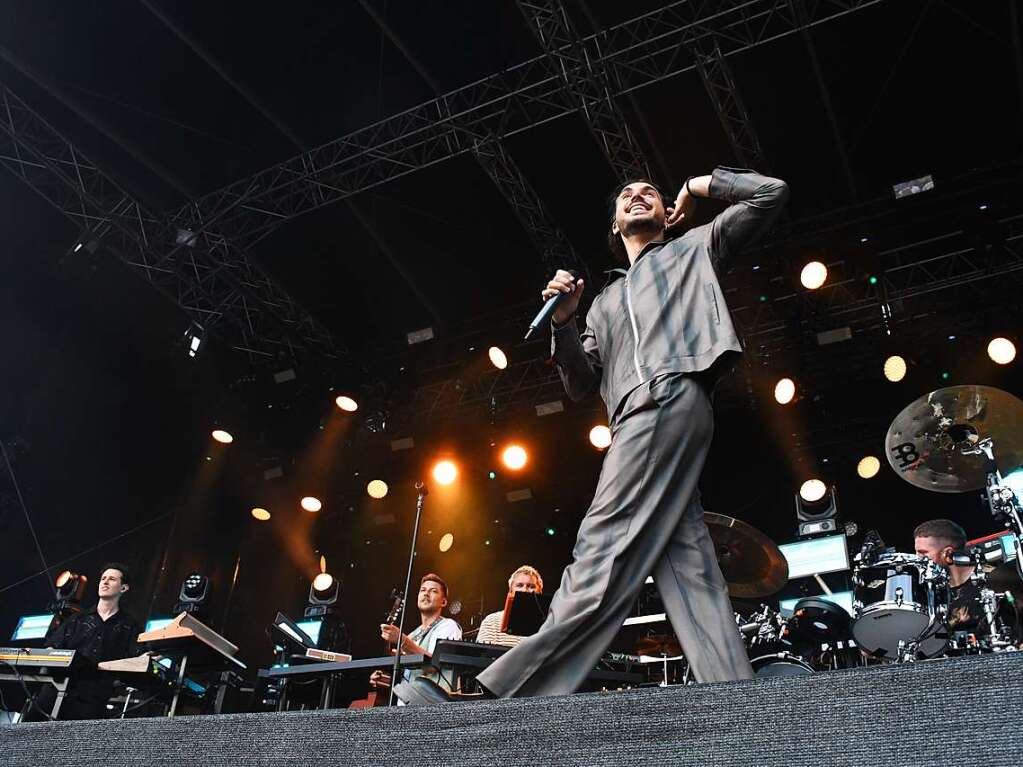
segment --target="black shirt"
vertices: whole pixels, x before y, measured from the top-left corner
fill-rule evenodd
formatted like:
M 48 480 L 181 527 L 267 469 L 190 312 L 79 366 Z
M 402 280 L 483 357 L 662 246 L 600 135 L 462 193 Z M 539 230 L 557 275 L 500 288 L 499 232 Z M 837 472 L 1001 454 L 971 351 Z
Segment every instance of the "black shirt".
M 106 704 L 113 692 L 115 674 L 98 670 L 94 667 L 99 662 L 136 656 L 140 653 L 135 640 L 140 632 L 139 624 L 121 609 L 104 622 L 94 607 L 69 617 L 46 636 L 46 644 L 51 647 L 77 650 L 72 667 L 72 681 L 60 713 L 60 719 L 98 718 L 104 714 Z M 52 696 L 47 689 L 47 694 L 38 700 L 48 701 Z
M 76 650 L 76 662 L 87 661 L 92 665 L 104 661 L 130 657 L 138 655 L 136 640 L 140 630 L 138 623 L 121 609 L 104 621 L 94 607 L 88 610 L 70 616 L 46 637 L 47 646 L 58 648 Z
M 957 586 L 949 586 L 950 595 L 948 619 L 949 628 L 953 631 L 967 631 L 975 633 L 982 628 L 985 633 L 988 629 L 986 617 L 981 602 L 980 590 L 971 578 Z

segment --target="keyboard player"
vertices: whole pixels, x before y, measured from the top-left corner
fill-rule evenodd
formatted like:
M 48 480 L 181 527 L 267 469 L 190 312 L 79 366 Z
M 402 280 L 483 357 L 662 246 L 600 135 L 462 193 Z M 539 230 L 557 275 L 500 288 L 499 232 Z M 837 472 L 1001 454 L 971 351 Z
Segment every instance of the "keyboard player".
M 543 592 L 543 580 L 539 572 L 533 567 L 529 565 L 522 565 L 511 574 L 508 581 L 508 592 L 505 610 L 497 611 L 486 616 L 481 623 L 477 636 L 477 641 L 481 643 L 496 644 L 511 647 L 520 643 L 523 637 L 502 632 L 501 626 L 504 613 L 514 593 L 522 592 L 539 594 Z
M 130 575 L 127 567 L 119 563 L 110 563 L 103 567 L 98 584 L 98 602 L 93 608 L 71 615 L 46 636 L 46 645 L 50 647 L 76 650 L 72 679 L 59 713 L 59 719 L 96 719 L 104 717 L 107 703 L 113 692 L 114 677 L 111 673 L 98 671 L 94 667 L 98 662 L 136 656 L 140 653 L 135 642 L 141 630 L 136 620 L 121 609 L 121 600 L 130 588 Z M 50 711 L 55 701 L 56 690 L 48 684 L 36 697 L 36 705 L 44 711 Z M 26 717 L 30 720 L 43 718 L 38 711 L 34 710 Z M 85 663 L 85 667 L 79 667 L 80 660 Z

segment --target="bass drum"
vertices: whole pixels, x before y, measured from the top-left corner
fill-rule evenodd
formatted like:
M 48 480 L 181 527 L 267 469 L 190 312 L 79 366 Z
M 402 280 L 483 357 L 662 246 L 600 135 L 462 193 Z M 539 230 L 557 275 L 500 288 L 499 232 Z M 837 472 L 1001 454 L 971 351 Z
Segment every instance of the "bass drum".
M 778 653 L 760 656 L 751 660 L 751 664 L 756 678 L 765 678 L 798 676 L 815 673 L 813 668 L 801 659 L 787 652 Z

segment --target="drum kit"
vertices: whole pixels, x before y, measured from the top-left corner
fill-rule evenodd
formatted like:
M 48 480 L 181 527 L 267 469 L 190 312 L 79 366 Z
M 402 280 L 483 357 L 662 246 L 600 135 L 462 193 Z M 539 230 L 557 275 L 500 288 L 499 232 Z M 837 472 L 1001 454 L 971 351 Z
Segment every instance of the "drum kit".
M 941 493 L 984 492 L 985 502 L 995 520 L 1005 526 L 1015 557 L 1001 553 L 993 558 L 978 548 L 957 553 L 952 564 L 974 569 L 970 579 L 979 593 L 979 607 L 985 619 L 970 635 L 952 630 L 949 605 L 953 591 L 948 569 L 920 555 L 885 549 L 876 534 L 870 532 L 852 562 L 853 614 L 822 596 L 799 598 L 788 617 L 762 603 L 755 611 L 735 616 L 757 677 L 793 676 L 855 666 L 935 658 L 948 655 L 1010 651 L 1021 647 L 1013 625 L 1001 617 L 1008 612 L 1023 583 L 1023 507 L 1001 473 L 1023 466 L 1023 402 L 1002 390 L 980 386 L 955 386 L 931 392 L 910 404 L 895 418 L 885 437 L 889 462 L 898 475 L 917 487 Z M 705 517 L 733 601 L 770 597 L 788 582 L 788 562 L 769 537 L 743 521 L 709 512 Z M 641 653 L 684 662 L 676 681 L 692 682 L 675 639 L 663 635 L 642 639 Z

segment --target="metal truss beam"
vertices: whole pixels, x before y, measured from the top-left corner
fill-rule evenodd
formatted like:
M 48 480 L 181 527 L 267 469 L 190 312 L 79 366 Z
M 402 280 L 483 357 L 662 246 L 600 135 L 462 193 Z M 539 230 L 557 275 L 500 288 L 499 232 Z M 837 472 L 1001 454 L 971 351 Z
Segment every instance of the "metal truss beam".
M 472 150 L 478 140 L 504 138 L 574 112 L 578 103 L 567 95 L 564 74 L 544 55 L 447 93 L 411 109 L 351 133 L 221 189 L 179 209 L 171 218 L 173 224 L 195 230 L 210 226 L 238 245 L 252 244 L 292 218 Z M 678 2 L 581 40 L 586 60 L 596 69 L 605 70 L 612 98 L 696 68 L 680 43 L 713 38 L 723 58 L 877 4 L 882 0 L 814 0 L 805 6 L 805 17 L 797 21 L 788 0 L 725 0 L 694 22 L 686 1 Z
M 108 247 L 129 267 L 176 303 L 188 316 L 219 335 L 227 344 L 263 358 L 307 349 L 332 357 L 339 353 L 328 332 L 294 302 L 291 297 L 248 259 L 237 245 L 209 230 L 184 238 L 173 223 L 152 213 L 129 195 L 10 90 L 0 82 L 0 163 L 54 206 L 78 227 L 85 237 Z
M 546 269 L 573 268 L 590 277 L 584 263 L 546 210 L 540 198 L 498 138 L 491 136 L 472 140 L 472 151 L 480 165 L 509 204 L 533 245 L 541 255 Z M 436 95 L 441 93 L 439 83 L 389 25 L 384 17 L 369 0 L 359 0 L 360 4 L 390 42 L 404 57 Z M 472 125 L 465 125 L 466 132 L 472 136 Z
M 861 270 L 846 261 L 829 264 L 829 280 L 822 288 L 812 292 L 791 292 L 764 302 L 756 300 L 729 307 L 737 329 L 747 344 L 756 344 L 791 335 L 795 324 L 804 324 L 809 317 L 826 317 L 830 322 L 843 321 L 854 322 L 861 317 L 879 318 L 883 306 L 907 301 L 935 292 L 963 286 L 971 286 L 981 281 L 1023 272 L 1023 213 L 1000 219 L 998 223 L 1004 233 L 1004 242 L 979 249 L 968 231 L 958 229 L 882 251 L 876 255 L 885 265 L 877 271 L 877 284 L 871 284 Z
M 998 220 L 1001 235 L 998 242 L 979 244 L 974 234 L 958 228 L 937 236 L 911 240 L 877 254 L 884 266 L 877 270 L 878 284 L 872 285 L 852 263 L 840 262 L 829 264 L 829 282 L 813 293 L 790 293 L 765 301 L 742 302 L 742 295 L 749 296 L 748 272 L 726 274 L 722 281 L 735 325 L 749 352 L 748 364 L 755 366 L 754 358 L 796 352 L 805 348 L 805 333 L 845 324 L 862 331 L 881 324 L 883 305 L 904 307 L 896 321 L 910 322 L 909 315 L 921 311 L 909 302 L 937 292 L 963 288 L 975 288 L 967 294 L 956 293 L 955 314 L 934 308 L 934 301 L 922 313 L 947 317 L 961 334 L 991 300 L 991 285 L 1023 277 L 1023 212 Z M 403 425 L 415 421 L 446 418 L 473 411 L 483 416 L 495 401 L 499 409 L 524 408 L 565 397 L 560 380 L 549 360 L 533 357 L 511 363 L 505 371 L 489 370 L 473 380 L 446 378 L 417 387 L 398 413 L 392 413 L 392 424 Z M 720 393 L 724 402 L 741 401 L 746 397 L 739 378 L 735 377 Z M 520 309 L 521 316 L 492 319 L 495 326 L 516 326 L 527 320 L 532 308 Z M 817 373 L 834 377 L 834 371 L 822 370 Z M 816 327 L 815 320 L 827 322 L 826 327 Z M 849 356 L 850 366 L 860 365 Z
M 726 58 L 717 42 L 703 38 L 693 44 L 692 49 L 697 61 L 697 67 L 709 97 L 717 113 L 723 129 L 739 163 L 746 167 L 768 170 L 768 165 L 765 155 Z
M 601 150 L 607 158 L 619 182 L 632 178 L 651 178 L 650 168 L 615 101 L 615 94 L 621 89 L 611 79 L 613 72 L 602 59 L 591 59 L 589 50 L 569 18 L 561 0 L 518 0 L 518 6 L 555 69 L 559 73 L 570 100 L 574 102 Z
M 474 148 L 474 154 L 483 169 L 506 198 L 533 244 L 540 254 L 547 269 L 574 268 L 589 281 L 589 274 L 585 263 L 573 248 L 562 230 L 555 224 L 543 205 L 538 195 L 507 152 L 502 142 L 494 137 L 477 143 Z

